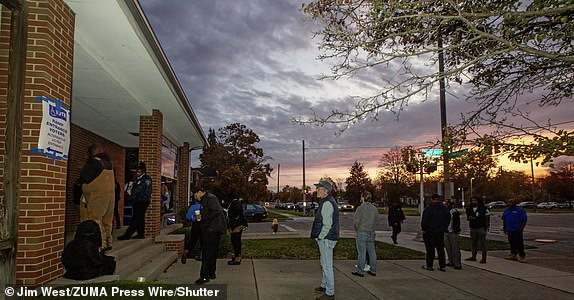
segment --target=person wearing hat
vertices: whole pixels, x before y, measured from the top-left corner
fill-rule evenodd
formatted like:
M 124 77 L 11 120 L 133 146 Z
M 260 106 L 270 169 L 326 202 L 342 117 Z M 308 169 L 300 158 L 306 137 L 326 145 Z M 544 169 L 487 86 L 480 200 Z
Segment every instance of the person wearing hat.
M 128 240 L 132 238 L 137 239 L 141 239 L 145 238 L 145 215 L 148 207 L 151 201 L 152 189 L 152 180 L 150 176 L 146 174 L 147 169 L 145 163 L 139 162 L 136 167 L 136 179 L 132 189 L 132 198 L 133 216 L 130 225 L 124 234 L 118 237 L 119 240 Z M 137 230 L 137 235 L 132 237 L 132 236 Z
M 433 264 L 435 256 L 435 248 L 438 255 L 439 265 L 439 270 L 443 272 L 445 271 L 446 261 L 445 253 L 444 234 L 448 229 L 451 216 L 448 209 L 440 200 L 440 196 L 434 193 L 431 197 L 431 202 L 424 210 L 422 216 L 421 225 L 426 252 L 426 265 L 423 265 L 422 268 L 430 271 L 434 271 Z
M 339 238 L 339 213 L 337 204 L 332 195 L 332 185 L 330 182 L 321 180 L 318 184 L 315 184 L 317 191 L 317 196 L 320 200 L 317 212 L 314 219 L 311 231 L 311 237 L 317 241 L 320 253 L 320 262 L 322 269 L 322 276 L 321 285 L 314 290 L 323 294 L 315 299 L 319 300 L 326 299 L 334 299 L 334 283 L 333 260 L 333 250 Z

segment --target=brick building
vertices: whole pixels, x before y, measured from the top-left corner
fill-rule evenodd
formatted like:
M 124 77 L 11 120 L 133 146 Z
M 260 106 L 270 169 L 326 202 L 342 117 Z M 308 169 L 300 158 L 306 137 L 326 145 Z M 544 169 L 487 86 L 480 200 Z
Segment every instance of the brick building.
M 126 154 L 135 152 L 139 161 L 145 162 L 154 183 L 152 201 L 146 216 L 146 236 L 154 237 L 160 234 L 160 186 L 162 179 L 162 156 L 166 143 L 176 148 L 177 161 L 170 162 L 177 171 L 168 176 L 174 184 L 173 194 L 175 210 L 186 206 L 189 195 L 190 150 L 200 148 L 207 143 L 204 133 L 172 69 L 137 0 L 1 0 L 0 13 L 0 164 L 0 178 L 4 183 L 0 188 L 0 255 L 9 262 L 11 255 L 15 255 L 15 283 L 36 286 L 50 281 L 62 275 L 63 269 L 60 259 L 65 242 L 66 232 L 73 232 L 79 221 L 79 209 L 72 201 L 72 184 L 77 178 L 87 156 L 87 147 L 94 142 L 102 144 L 113 160 L 117 179 L 121 184 L 128 180 Z M 40 97 L 60 100 L 64 108 L 69 110 L 70 127 L 65 137 L 70 143 L 67 157 L 55 158 L 36 151 L 42 134 L 45 107 Z M 26 34 L 25 71 L 21 101 L 22 112 L 14 111 L 11 107 L 11 76 L 17 76 L 8 60 L 18 49 L 12 48 L 14 36 Z M 8 159 L 15 153 L 19 158 L 20 175 L 15 186 L 12 177 L 6 176 L 6 166 L 18 165 Z M 18 32 L 12 24 L 19 11 L 26 12 L 27 32 Z M 10 264 L 4 264 L 0 286 L 10 281 Z M 12 217 L 17 221 L 17 232 L 11 232 L 9 224 Z M 13 132 L 7 132 L 7 128 L 14 128 L 18 134 L 14 141 Z M 17 147 L 17 151 L 8 150 Z

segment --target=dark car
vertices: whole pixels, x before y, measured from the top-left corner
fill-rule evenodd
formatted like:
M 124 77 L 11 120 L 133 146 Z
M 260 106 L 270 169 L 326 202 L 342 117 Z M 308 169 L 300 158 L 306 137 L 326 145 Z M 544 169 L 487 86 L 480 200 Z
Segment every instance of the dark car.
M 268 214 L 267 210 L 264 206 L 257 204 L 251 204 L 247 203 L 249 204 L 243 204 L 243 215 L 247 221 L 258 222 L 260 222 L 268 218 Z

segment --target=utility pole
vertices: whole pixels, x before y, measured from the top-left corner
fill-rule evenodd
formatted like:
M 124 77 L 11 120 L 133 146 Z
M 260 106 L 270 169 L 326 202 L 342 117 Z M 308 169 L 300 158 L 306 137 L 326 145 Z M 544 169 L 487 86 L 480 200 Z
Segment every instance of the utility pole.
M 444 56 L 442 40 L 440 33 L 439 34 L 438 41 L 439 53 L 438 51 L 439 69 L 439 89 L 441 121 L 441 135 L 443 154 L 443 168 L 444 174 L 443 178 L 444 184 L 444 193 L 445 199 L 449 199 L 451 197 L 450 178 L 449 156 L 450 150 L 450 142 L 447 137 L 448 132 L 447 131 L 446 103 L 446 91 L 444 73 Z
M 280 178 L 279 180 L 280 176 L 280 164 L 278 164 L 277 171 L 277 191 L 276 195 L 278 196 L 279 194 L 279 186 Z M 279 200 L 277 197 L 276 201 L 278 204 Z
M 306 201 L 306 195 L 305 191 L 306 187 L 305 174 L 305 142 L 303 139 L 302 143 L 303 165 L 303 185 L 302 189 L 303 195 L 303 203 L 307 202 Z

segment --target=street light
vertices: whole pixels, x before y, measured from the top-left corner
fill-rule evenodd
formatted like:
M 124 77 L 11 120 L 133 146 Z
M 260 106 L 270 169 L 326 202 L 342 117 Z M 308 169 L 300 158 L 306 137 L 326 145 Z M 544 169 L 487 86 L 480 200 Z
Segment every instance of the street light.
M 472 177 L 470 181 L 470 197 L 472 201 L 473 191 L 473 180 L 476 178 Z

